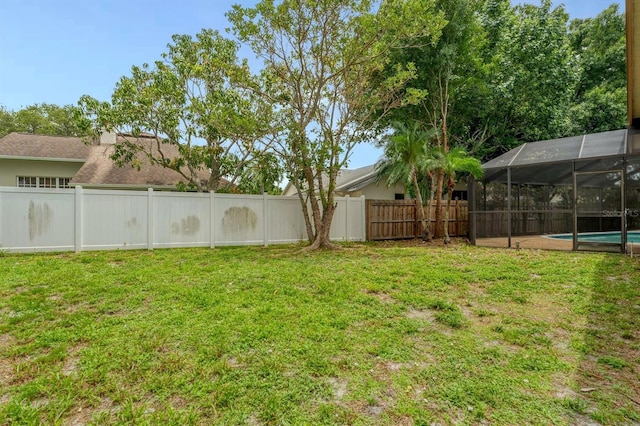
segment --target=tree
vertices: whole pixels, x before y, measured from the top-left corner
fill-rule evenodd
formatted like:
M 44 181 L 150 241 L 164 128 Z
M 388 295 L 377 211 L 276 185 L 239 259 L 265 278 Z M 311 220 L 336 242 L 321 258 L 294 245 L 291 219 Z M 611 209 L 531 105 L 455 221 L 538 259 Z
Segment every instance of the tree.
M 422 235 L 425 239 L 430 237 L 430 217 L 425 219 L 424 210 L 424 204 L 422 196 L 423 191 L 420 187 L 419 180 L 437 166 L 435 162 L 434 151 L 429 144 L 433 137 L 433 131 L 429 132 L 422 130 L 417 122 L 412 126 L 408 126 L 402 123 L 396 123 L 394 133 L 388 136 L 385 141 L 383 158 L 376 164 L 377 180 L 386 178 L 388 185 L 394 185 L 400 181 L 408 187 L 412 187 L 416 197 L 418 216 L 422 226 Z
M 369 0 L 283 0 L 277 3 L 272 0 L 262 0 L 253 8 L 243 8 L 237 5 L 227 15 L 233 25 L 233 32 L 240 41 L 248 44 L 264 62 L 265 87 L 261 95 L 278 106 L 281 121 L 271 127 L 280 130 L 278 153 L 286 167 L 289 179 L 296 188 L 306 222 L 311 248 L 334 247 L 329 239 L 331 223 L 336 208 L 335 197 L 336 179 L 341 168 L 346 166 L 353 148 L 358 142 L 376 138 L 376 123 L 380 116 L 410 99 L 401 92 L 406 82 L 416 76 L 412 64 L 398 66 L 375 88 L 369 82 L 378 78 L 393 51 L 415 41 L 417 36 L 428 36 L 430 42 L 436 39 L 443 24 L 442 17 L 433 11 L 431 0 L 384 0 L 373 7 Z
M 282 189 L 277 185 L 282 181 L 283 175 L 283 169 L 276 155 L 271 152 L 266 152 L 254 157 L 251 162 L 246 163 L 240 174 L 237 189 L 240 193 L 251 194 L 260 194 L 267 193 L 273 195 L 282 195 Z
M 489 85 L 491 96 L 488 106 L 490 113 L 489 119 L 492 140 L 488 148 L 498 154 L 512 148 L 521 143 L 566 136 L 571 133 L 570 109 L 577 80 L 577 69 L 567 33 L 568 16 L 562 6 L 552 9 L 551 0 L 542 0 L 540 6 L 526 4 L 517 6 L 506 14 L 504 31 L 497 41 L 493 58 L 490 64 Z
M 442 153 L 442 168 L 447 184 L 447 199 L 444 222 L 444 242 L 449 244 L 450 240 L 448 231 L 449 217 L 449 211 L 452 198 L 452 194 L 457 182 L 457 177 L 458 173 L 469 173 L 476 178 L 480 178 L 483 173 L 483 169 L 479 160 L 469 156 L 464 148 L 460 147 L 456 147 L 445 153 Z
M 12 132 L 19 132 L 63 136 L 83 136 L 83 133 L 75 123 L 74 114 L 74 107 L 70 105 L 60 106 L 52 104 L 43 103 L 30 105 L 15 112 L 8 110 L 4 107 L 0 107 L 0 137 Z
M 443 153 L 447 153 L 451 144 L 452 135 L 459 135 L 465 131 L 465 124 L 470 120 L 467 116 L 475 116 L 475 109 L 461 107 L 459 113 L 453 113 L 466 92 L 481 92 L 477 87 L 480 83 L 478 78 L 481 74 L 480 63 L 477 58 L 481 33 L 477 17 L 480 2 L 473 0 L 436 0 L 435 6 L 443 15 L 447 22 L 443 28 L 441 37 L 434 43 L 422 42 L 413 47 L 395 53 L 392 64 L 415 63 L 417 77 L 409 83 L 410 88 L 424 95 L 420 103 L 407 105 L 394 113 L 394 119 L 415 120 L 424 123 L 433 130 L 434 144 Z M 436 171 L 435 196 L 435 236 L 439 238 L 442 234 L 442 203 L 444 183 L 444 171 L 440 169 Z M 466 141 L 473 139 L 465 134 L 459 139 Z M 475 103 L 468 102 L 467 107 Z M 456 131 L 452 134 L 452 127 Z
M 620 12 L 618 4 L 613 4 L 593 18 L 571 20 L 569 28 L 569 37 L 572 49 L 577 60 L 579 76 L 571 113 L 576 134 L 599 132 L 625 128 L 627 116 L 626 101 L 626 59 L 625 14 Z
M 255 154 L 264 150 L 267 118 L 271 112 L 270 105 L 262 101 L 246 88 L 256 84 L 251 78 L 246 62 L 240 63 L 237 58 L 238 44 L 211 30 L 202 30 L 194 39 L 187 35 L 174 35 L 167 51 L 153 65 L 133 66 L 131 77 L 122 77 L 116 87 L 109 104 L 84 95 L 79 102 L 83 125 L 91 129 L 95 135 L 105 130 L 131 134 L 134 138 L 144 133 L 150 134 L 155 141 L 152 149 L 136 142 L 132 137 L 117 145 L 112 158 L 120 165 L 135 164 L 136 153 L 143 153 L 151 163 L 175 170 L 184 178 L 187 187 L 198 191 L 219 190 L 222 177 L 234 184 Z M 178 150 L 178 156 L 168 155 L 170 145 Z M 204 182 L 200 179 L 204 170 L 210 176 Z
M 11 132 L 15 131 L 14 117 L 14 113 L 12 111 L 8 110 L 3 106 L 0 106 L 0 138 Z

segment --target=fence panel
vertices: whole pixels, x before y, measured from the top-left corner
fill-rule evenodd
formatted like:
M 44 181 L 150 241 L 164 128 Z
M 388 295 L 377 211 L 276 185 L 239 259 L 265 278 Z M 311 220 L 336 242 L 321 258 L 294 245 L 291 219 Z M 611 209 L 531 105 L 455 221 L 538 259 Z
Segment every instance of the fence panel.
M 82 194 L 82 249 L 93 250 L 116 249 L 134 249 L 147 248 L 148 240 L 148 197 L 146 192 L 138 191 L 123 191 L 85 190 Z
M 0 249 L 19 251 L 47 251 L 127 249 L 229 245 L 267 244 L 306 241 L 307 236 L 304 218 L 297 198 L 261 195 L 207 194 L 142 191 L 88 190 L 77 187 L 73 190 L 33 189 L 29 188 L 0 188 Z M 338 205 L 332 224 L 331 238 L 335 240 L 365 241 L 364 198 L 335 198 Z
M 267 217 L 269 233 L 269 243 L 289 243 L 303 241 L 307 241 L 307 233 L 304 218 L 302 214 L 300 202 L 297 197 L 285 197 L 267 196 Z
M 214 210 L 213 231 L 215 240 L 214 245 L 257 245 L 265 243 L 264 233 L 266 229 L 264 221 L 265 217 L 263 196 L 249 195 L 215 194 Z
M 153 208 L 153 248 L 208 246 L 210 245 L 210 206 L 211 196 L 207 194 L 152 192 Z
M 367 200 L 366 216 L 367 230 L 367 240 L 400 239 L 414 238 L 420 235 L 421 228 L 417 214 L 415 200 Z M 450 205 L 449 212 L 448 230 L 450 236 L 468 236 L 468 201 L 453 200 Z M 435 220 L 436 206 L 424 206 L 425 218 L 429 217 L 427 211 L 431 210 L 430 230 L 433 236 L 435 229 Z M 446 204 L 443 200 L 441 208 L 443 221 L 445 216 Z
M 416 237 L 416 205 L 414 200 L 400 200 L 396 201 L 384 200 L 367 200 L 366 216 L 367 226 L 367 240 L 376 240 L 412 238 Z
M 7 188 L 0 192 L 0 249 L 8 248 L 29 251 L 74 250 L 74 217 L 75 195 L 73 190 L 37 189 L 26 191 L 21 188 Z

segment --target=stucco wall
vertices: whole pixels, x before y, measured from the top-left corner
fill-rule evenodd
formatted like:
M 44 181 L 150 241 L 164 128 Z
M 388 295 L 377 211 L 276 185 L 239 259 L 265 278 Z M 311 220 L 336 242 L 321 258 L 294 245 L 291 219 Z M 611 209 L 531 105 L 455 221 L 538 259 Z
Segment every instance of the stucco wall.
M 360 191 L 351 192 L 343 195 L 349 195 L 352 197 L 359 197 L 364 195 L 366 199 L 389 200 L 395 200 L 395 193 L 405 193 L 403 184 L 397 184 L 394 186 L 389 187 L 383 182 L 376 184 L 372 184 L 364 188 Z M 409 199 L 411 197 L 407 194 L 405 194 L 405 199 Z
M 72 178 L 82 166 L 83 162 L 50 161 L 44 160 L 27 160 L 5 159 L 0 159 L 0 186 L 4 186 L 13 187 L 17 186 L 17 176 L 61 177 Z

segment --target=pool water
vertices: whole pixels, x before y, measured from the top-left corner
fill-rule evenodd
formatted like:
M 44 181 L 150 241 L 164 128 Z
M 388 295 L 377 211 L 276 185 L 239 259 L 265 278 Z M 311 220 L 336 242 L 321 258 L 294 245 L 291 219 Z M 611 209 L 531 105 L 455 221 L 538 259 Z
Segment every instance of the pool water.
M 621 243 L 621 232 L 602 232 L 600 233 L 583 233 L 578 235 L 578 241 L 613 243 Z M 627 231 L 627 243 L 640 243 L 640 231 Z M 566 240 L 573 240 L 573 234 L 559 234 L 557 235 L 550 235 L 551 238 Z

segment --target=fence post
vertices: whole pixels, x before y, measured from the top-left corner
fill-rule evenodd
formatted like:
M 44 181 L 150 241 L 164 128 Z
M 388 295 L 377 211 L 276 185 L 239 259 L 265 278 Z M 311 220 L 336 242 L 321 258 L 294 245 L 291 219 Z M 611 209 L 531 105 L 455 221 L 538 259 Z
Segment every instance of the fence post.
M 366 241 L 367 239 L 367 230 L 368 226 L 367 221 L 367 213 L 366 200 L 364 195 L 361 195 L 361 213 L 360 217 L 361 223 L 361 241 Z
M 418 209 L 423 207 L 419 205 L 418 198 L 414 199 L 414 207 L 415 205 L 414 214 L 414 228 L 413 237 L 416 238 L 420 236 L 421 232 L 421 226 L 419 218 L 420 218 L 419 210 Z
M 1 206 L 3 205 L 2 200 L 4 191 L 0 190 L 0 253 L 2 249 L 2 231 L 3 227 L 2 216 L 2 210 Z
M 148 188 L 147 207 L 148 208 L 147 215 L 147 242 L 148 250 L 154 250 L 154 240 L 153 236 L 154 230 L 154 216 L 153 211 L 154 213 L 153 204 L 153 188 Z
M 268 200 L 266 192 L 263 192 L 263 209 L 262 213 L 263 221 L 263 244 L 266 248 L 268 245 L 269 240 L 268 229 L 270 225 L 268 218 L 268 208 L 267 204 Z
M 75 186 L 75 248 L 75 252 L 77 253 L 81 252 L 82 248 L 82 187 L 78 185 L 79 186 Z
M 349 240 L 349 205 L 350 195 L 346 195 L 345 198 L 345 241 L 348 242 Z
M 210 248 L 215 248 L 215 195 L 215 191 L 210 191 Z

